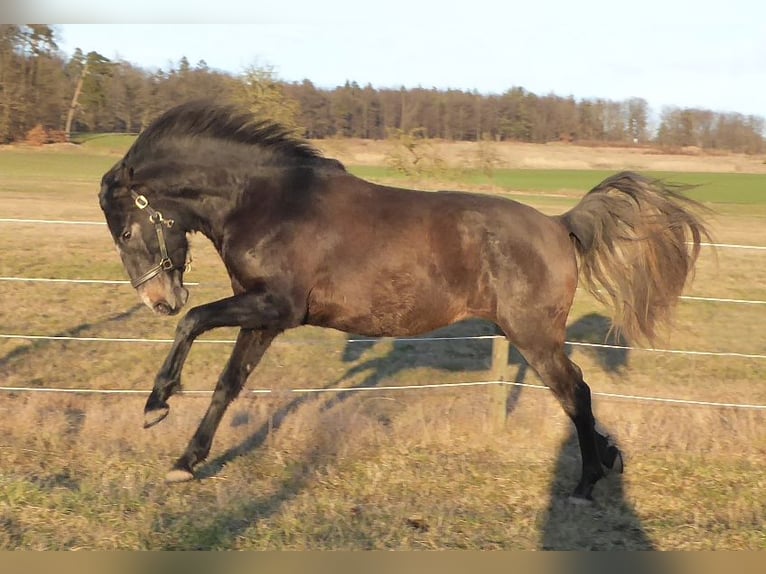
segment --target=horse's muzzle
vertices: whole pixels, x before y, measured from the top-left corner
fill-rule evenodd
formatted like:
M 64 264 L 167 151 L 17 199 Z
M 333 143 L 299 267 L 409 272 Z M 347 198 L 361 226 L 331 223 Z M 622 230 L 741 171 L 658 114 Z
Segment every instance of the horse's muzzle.
M 153 309 L 154 312 L 161 315 L 173 315 L 177 314 L 181 307 L 172 307 L 167 303 L 163 301 L 154 304 Z
M 171 278 L 168 274 L 163 274 L 136 289 L 143 302 L 157 315 L 170 316 L 178 314 L 188 300 L 189 294 L 188 290 L 175 278 Z

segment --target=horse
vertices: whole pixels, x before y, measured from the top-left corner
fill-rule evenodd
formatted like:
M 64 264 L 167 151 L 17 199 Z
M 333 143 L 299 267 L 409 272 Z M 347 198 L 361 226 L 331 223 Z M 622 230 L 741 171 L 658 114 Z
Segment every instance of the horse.
M 189 233 L 198 232 L 210 239 L 226 267 L 233 295 L 191 308 L 177 324 L 173 344 L 157 374 L 144 408 L 144 427 L 154 426 L 169 414 L 168 399 L 181 389 L 181 372 L 195 337 L 217 327 L 239 327 L 233 350 L 217 382 L 208 408 L 185 450 L 166 473 L 166 482 L 193 480 L 195 466 L 207 459 L 219 422 L 274 339 L 282 332 L 305 324 L 373 337 L 404 337 L 422 334 L 470 317 L 494 322 L 554 394 L 576 428 L 583 469 L 571 499 L 591 502 L 594 485 L 611 470 L 623 471 L 622 455 L 616 445 L 596 429 L 589 388 L 580 369 L 565 353 L 565 326 L 580 277 L 592 294 L 612 309 L 613 324 L 635 340 L 653 341 L 658 324 L 667 320 L 694 267 L 707 226 L 697 209 L 703 206 L 683 195 L 681 187 L 631 172 L 618 172 L 588 191 L 575 207 L 560 215 L 548 216 L 529 206 L 497 196 L 451 191 L 430 192 L 379 185 L 350 174 L 341 162 L 323 156 L 313 145 L 274 122 L 256 118 L 233 105 L 206 100 L 174 106 L 150 124 L 102 179 L 98 200 L 124 267 L 140 299 L 157 315 L 176 315 L 190 296 L 183 283 Z

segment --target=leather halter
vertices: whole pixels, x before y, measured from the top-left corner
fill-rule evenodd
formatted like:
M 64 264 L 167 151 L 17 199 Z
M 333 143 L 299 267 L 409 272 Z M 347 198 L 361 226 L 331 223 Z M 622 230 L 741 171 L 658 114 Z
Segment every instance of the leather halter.
M 131 194 L 137 207 L 141 210 L 145 210 L 149 215 L 149 221 L 154 224 L 159 244 L 161 258 L 158 264 L 151 268 L 137 279 L 131 281 L 131 285 L 136 288 L 158 275 L 164 271 L 169 271 L 176 267 L 169 256 L 165 239 L 163 228 L 171 228 L 174 224 L 174 219 L 165 219 L 161 213 L 150 206 L 145 196 L 136 192 L 131 189 Z

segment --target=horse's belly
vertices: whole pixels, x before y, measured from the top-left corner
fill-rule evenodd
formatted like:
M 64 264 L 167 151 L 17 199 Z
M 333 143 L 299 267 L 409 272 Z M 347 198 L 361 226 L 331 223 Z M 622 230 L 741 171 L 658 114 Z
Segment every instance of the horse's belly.
M 410 336 L 424 333 L 450 324 L 467 316 L 463 299 L 432 287 L 419 285 L 415 288 L 402 280 L 391 279 L 382 284 L 377 284 L 364 292 L 340 293 L 317 293 L 313 290 L 309 303 L 306 323 L 314 325 L 328 327 L 347 332 L 368 336 Z

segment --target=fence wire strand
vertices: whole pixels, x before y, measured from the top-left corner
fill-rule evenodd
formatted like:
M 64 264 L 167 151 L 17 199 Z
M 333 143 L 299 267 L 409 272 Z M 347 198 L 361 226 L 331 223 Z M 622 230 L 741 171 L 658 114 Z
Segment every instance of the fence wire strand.
M 509 386 L 528 388 L 539 390 L 548 390 L 546 386 L 513 381 L 481 381 L 408 385 L 391 385 L 364 387 L 293 388 L 284 390 L 264 389 L 250 389 L 243 391 L 242 395 L 318 394 L 345 393 L 360 392 L 364 393 L 459 388 L 464 387 Z M 766 410 L 766 405 L 722 402 L 647 396 L 593 391 L 591 395 L 607 398 L 626 400 L 684 405 L 751 410 Z M 132 389 L 107 389 L 65 388 L 8 386 L 0 388 L 0 392 L 15 393 L 50 393 L 96 395 L 147 395 L 149 391 Z M 186 390 L 178 393 L 182 396 L 210 396 L 214 391 L 198 390 Z

